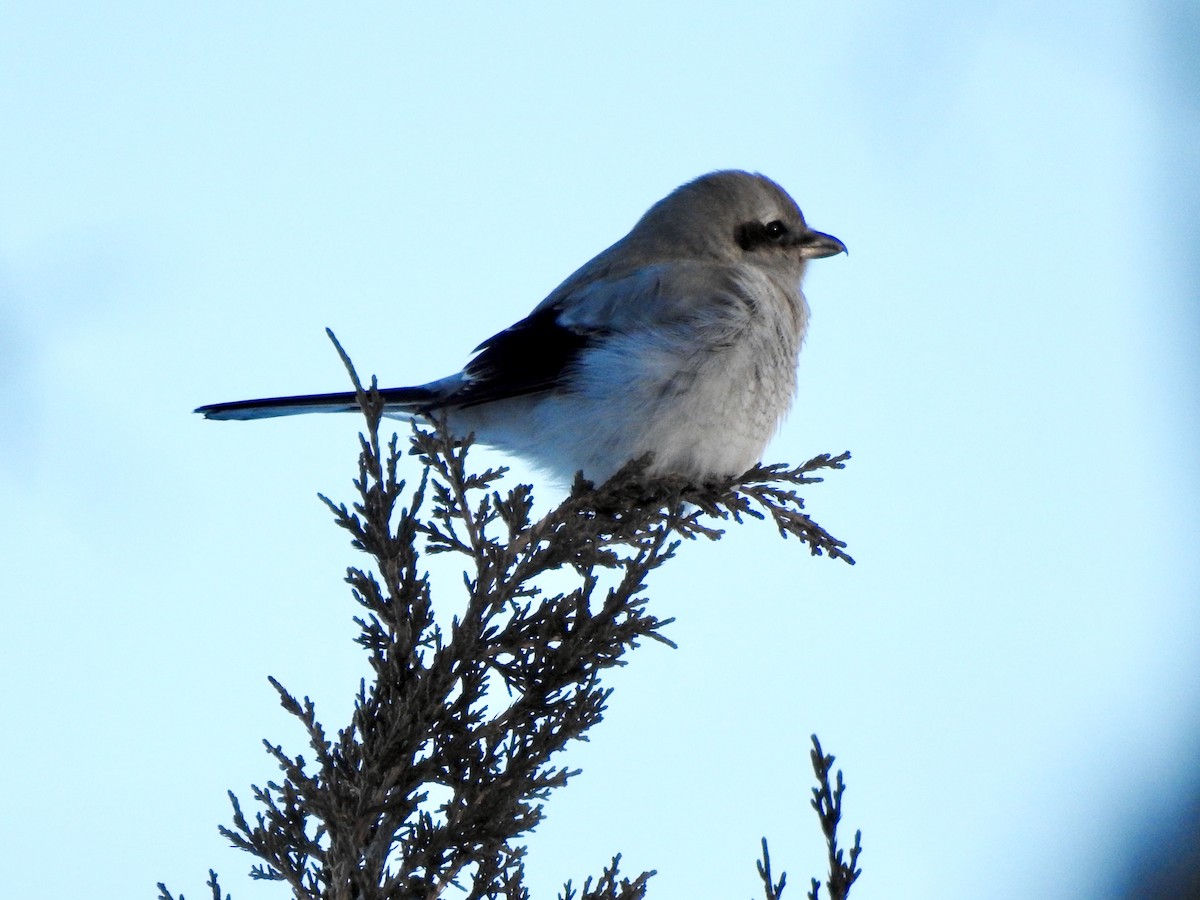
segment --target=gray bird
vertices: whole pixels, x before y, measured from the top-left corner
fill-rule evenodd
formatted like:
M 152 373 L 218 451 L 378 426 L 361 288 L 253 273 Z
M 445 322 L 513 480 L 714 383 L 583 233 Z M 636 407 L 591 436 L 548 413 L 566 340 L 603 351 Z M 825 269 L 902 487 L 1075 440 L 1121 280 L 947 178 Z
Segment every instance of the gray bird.
M 650 208 L 627 235 L 577 270 L 520 321 L 483 342 L 461 372 L 423 385 L 382 390 L 388 417 L 406 419 L 445 416 L 450 431 L 526 459 L 557 480 L 568 482 L 579 472 L 598 484 L 631 460 L 653 453 L 649 474 L 678 474 L 694 479 L 739 475 L 758 461 L 795 397 L 797 359 L 810 314 L 800 287 L 808 260 L 845 252 L 842 241 L 808 227 L 798 206 L 782 188 L 764 176 L 738 171 L 718 171 L 683 185 Z M 208 419 L 252 419 L 318 412 L 358 411 L 353 392 L 238 401 L 197 408 Z

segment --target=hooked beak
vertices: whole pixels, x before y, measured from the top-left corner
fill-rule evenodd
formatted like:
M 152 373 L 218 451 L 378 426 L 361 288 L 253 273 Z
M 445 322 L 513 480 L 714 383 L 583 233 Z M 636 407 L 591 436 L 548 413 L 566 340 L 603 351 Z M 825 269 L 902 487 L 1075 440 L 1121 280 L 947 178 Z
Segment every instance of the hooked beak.
M 849 252 L 843 242 L 831 235 L 816 231 L 810 230 L 801 235 L 797 236 L 796 244 L 799 248 L 801 257 L 805 259 L 813 259 L 829 257 L 841 253 Z

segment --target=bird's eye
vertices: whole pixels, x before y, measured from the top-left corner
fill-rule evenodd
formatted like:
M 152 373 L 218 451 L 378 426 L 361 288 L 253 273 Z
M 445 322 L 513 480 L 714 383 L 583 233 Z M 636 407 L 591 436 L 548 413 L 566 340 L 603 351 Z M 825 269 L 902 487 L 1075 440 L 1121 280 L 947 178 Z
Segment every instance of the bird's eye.
M 766 223 L 756 220 L 751 220 L 741 224 L 735 229 L 734 238 L 737 243 L 744 251 L 753 252 L 772 244 L 779 245 L 790 234 L 787 224 L 782 220 L 773 220 Z

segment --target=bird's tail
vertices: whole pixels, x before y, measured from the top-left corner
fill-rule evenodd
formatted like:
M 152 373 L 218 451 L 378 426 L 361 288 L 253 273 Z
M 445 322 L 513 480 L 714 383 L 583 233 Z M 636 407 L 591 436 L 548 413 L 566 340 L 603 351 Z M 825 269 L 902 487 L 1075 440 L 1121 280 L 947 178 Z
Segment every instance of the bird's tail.
M 354 392 L 332 393 L 256 399 L 213 404 L 197 408 L 195 412 L 213 420 L 247 420 L 313 413 L 356 412 L 360 409 Z M 385 415 L 419 415 L 427 411 L 430 404 L 438 399 L 437 392 L 426 386 L 384 389 L 380 393 L 385 402 Z

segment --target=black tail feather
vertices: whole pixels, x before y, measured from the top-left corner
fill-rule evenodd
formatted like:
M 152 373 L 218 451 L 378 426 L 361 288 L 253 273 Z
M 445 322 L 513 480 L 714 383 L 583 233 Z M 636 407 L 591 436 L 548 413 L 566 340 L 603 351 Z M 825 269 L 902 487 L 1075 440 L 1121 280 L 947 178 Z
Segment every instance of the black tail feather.
M 194 411 L 211 420 L 247 420 L 313 413 L 346 412 L 355 412 L 360 409 L 355 393 L 351 392 L 254 399 L 207 405 L 198 408 Z M 388 407 L 419 413 L 434 397 L 434 393 L 423 386 L 384 389 L 380 393 Z

